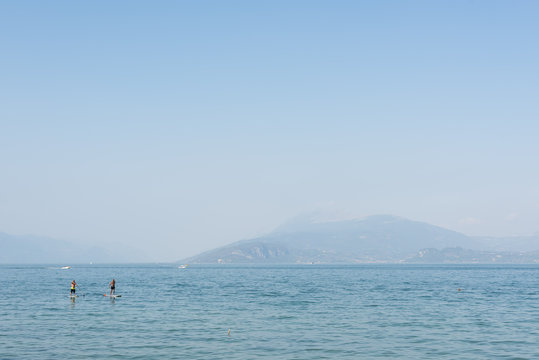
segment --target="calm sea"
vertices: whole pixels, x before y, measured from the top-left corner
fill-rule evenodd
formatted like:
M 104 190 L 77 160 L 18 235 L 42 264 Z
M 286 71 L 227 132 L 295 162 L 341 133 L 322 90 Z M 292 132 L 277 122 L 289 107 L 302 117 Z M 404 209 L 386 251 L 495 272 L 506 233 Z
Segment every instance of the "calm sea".
M 418 266 L 412 265 L 306 266 L 191 266 L 184 270 L 172 265 L 74 265 L 69 271 L 52 266 L 13 266 L 0 266 L 0 359 L 230 359 L 361 359 L 384 358 L 417 359 L 539 359 L 539 266 Z M 123 296 L 115 300 L 103 296 L 112 277 L 117 280 L 117 292 Z M 79 297 L 74 301 L 68 298 L 70 282 L 74 279 L 80 284 Z

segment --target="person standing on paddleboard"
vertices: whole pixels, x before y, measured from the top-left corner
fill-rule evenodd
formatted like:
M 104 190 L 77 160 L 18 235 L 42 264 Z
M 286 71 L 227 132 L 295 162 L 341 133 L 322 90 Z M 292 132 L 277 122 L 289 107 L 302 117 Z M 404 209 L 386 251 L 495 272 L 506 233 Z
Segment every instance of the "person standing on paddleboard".
M 115 279 L 112 279 L 112 280 L 109 285 L 110 287 L 110 292 L 109 296 L 114 295 L 115 295 Z
M 74 279 L 71 283 L 71 290 L 70 294 L 73 295 L 75 295 L 76 289 L 77 284 L 76 283 Z

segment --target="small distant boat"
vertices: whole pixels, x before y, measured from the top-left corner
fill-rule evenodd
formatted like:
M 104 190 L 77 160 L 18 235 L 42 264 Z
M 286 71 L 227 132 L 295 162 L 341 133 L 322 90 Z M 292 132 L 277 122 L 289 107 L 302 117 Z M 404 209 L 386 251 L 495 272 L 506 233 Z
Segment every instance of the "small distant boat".
M 186 264 L 183 264 L 185 265 L 181 265 L 177 268 L 184 269 L 186 268 L 190 265 Z
M 71 266 L 64 266 L 62 267 L 60 268 L 62 269 L 71 269 Z

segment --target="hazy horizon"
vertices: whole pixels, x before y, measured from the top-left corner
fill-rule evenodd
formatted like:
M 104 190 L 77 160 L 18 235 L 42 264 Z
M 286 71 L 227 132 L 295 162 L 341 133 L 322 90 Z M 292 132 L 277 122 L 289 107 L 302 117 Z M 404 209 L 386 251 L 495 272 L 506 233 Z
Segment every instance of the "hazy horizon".
M 375 217 L 388 217 L 407 220 L 427 225 L 437 225 L 406 218 L 390 214 L 374 214 L 366 216 L 351 216 L 353 215 L 334 212 L 324 212 L 316 211 L 298 215 L 289 219 L 270 230 L 264 233 L 255 234 L 248 238 L 241 238 L 230 241 L 230 242 L 217 245 L 212 248 L 197 250 L 193 253 L 179 252 L 182 255 L 175 256 L 173 253 L 169 254 L 167 259 L 154 257 L 137 247 L 122 241 L 96 242 L 91 242 L 85 243 L 75 242 L 69 239 L 61 239 L 35 234 L 6 234 L 28 239 L 31 238 L 41 239 L 54 242 L 59 241 L 74 245 L 85 245 L 89 247 L 96 246 L 107 252 L 107 256 L 112 259 L 105 263 L 113 262 L 124 263 L 152 263 L 159 262 L 166 263 L 179 261 L 209 251 L 233 244 L 241 241 L 250 240 L 280 232 L 283 228 L 287 232 L 291 230 L 295 231 L 297 225 L 339 222 L 344 222 L 358 220 L 364 220 Z M 526 250 L 514 248 L 511 252 L 534 251 L 536 248 Z M 508 240 L 511 236 L 507 237 L 499 237 L 497 238 Z M 66 261 L 54 261 L 51 263 L 62 263 Z M 523 235 L 533 236 L 538 234 L 537 233 Z M 456 230 L 440 227 L 447 230 L 454 231 Z M 458 233 L 469 236 L 471 235 L 459 232 Z M 476 243 L 472 248 L 478 248 Z M 490 248 L 486 247 L 481 250 L 487 250 Z M 0 231 L 0 237 L 4 232 Z M 97 263 L 103 263 L 103 261 L 97 261 Z M 459 247 L 462 245 L 455 245 L 454 246 Z M 119 257 L 114 257 L 115 253 Z M 74 264 L 79 262 L 71 262 Z
M 538 3 L 529 1 L 441 2 L 276 1 L 267 3 L 241 1 L 221 2 L 87 2 L 0 2 L 0 40 L 4 49 L 0 62 L 0 232 L 44 236 L 86 244 L 128 243 L 158 261 L 171 261 L 243 239 L 267 233 L 294 216 L 315 211 L 353 217 L 387 213 L 472 235 L 495 236 L 524 235 L 538 233 L 539 196 L 538 135 L 539 40 Z

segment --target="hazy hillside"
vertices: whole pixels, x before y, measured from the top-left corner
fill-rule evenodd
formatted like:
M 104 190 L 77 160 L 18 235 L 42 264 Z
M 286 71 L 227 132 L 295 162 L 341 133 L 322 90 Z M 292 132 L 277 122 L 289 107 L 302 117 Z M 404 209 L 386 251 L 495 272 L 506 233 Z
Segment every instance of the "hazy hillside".
M 539 235 L 532 235 L 530 236 L 522 236 L 500 237 L 473 237 L 474 240 L 478 247 L 483 250 L 496 251 L 519 252 L 526 251 L 524 252 L 539 251 Z
M 406 263 L 489 263 L 522 264 L 528 264 L 539 263 L 539 251 L 517 252 L 495 251 L 480 251 L 460 248 L 445 248 L 441 250 L 435 249 L 424 249 L 418 252 L 414 257 L 406 259 Z
M 425 223 L 413 221 L 391 215 L 377 215 L 360 219 L 341 221 L 320 222 L 307 218 L 290 221 L 269 234 L 258 238 L 241 241 L 181 261 L 195 263 L 350 263 L 373 262 L 421 262 L 436 261 L 436 256 L 418 257 L 418 253 L 423 249 L 443 250 L 449 248 L 468 249 L 476 255 L 461 252 L 460 256 L 466 255 L 466 259 L 492 259 L 490 255 L 479 255 L 477 251 L 487 250 L 492 251 L 508 251 L 507 240 L 484 237 L 470 237 L 460 233 Z M 513 251 L 532 250 L 539 250 L 539 240 L 532 237 L 520 240 L 522 249 L 517 249 L 512 244 Z M 522 262 L 528 257 L 520 257 L 518 262 Z M 441 262 L 445 262 L 442 255 L 438 254 Z
M 60 264 L 69 264 L 94 262 L 98 263 L 139 261 L 143 258 L 132 249 L 122 249 L 120 252 L 93 246 L 84 246 L 65 241 L 45 237 L 31 236 L 17 236 L 4 233 L 0 233 L 0 263 L 9 264 L 43 263 Z

